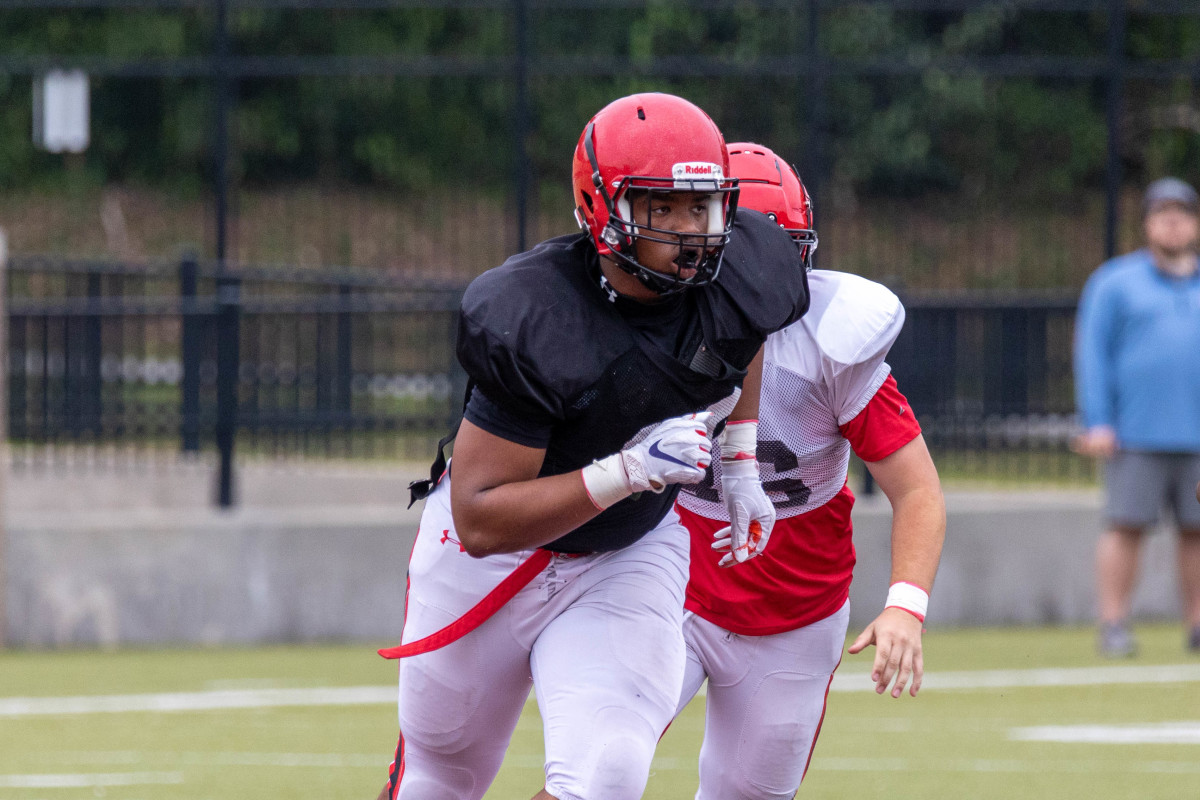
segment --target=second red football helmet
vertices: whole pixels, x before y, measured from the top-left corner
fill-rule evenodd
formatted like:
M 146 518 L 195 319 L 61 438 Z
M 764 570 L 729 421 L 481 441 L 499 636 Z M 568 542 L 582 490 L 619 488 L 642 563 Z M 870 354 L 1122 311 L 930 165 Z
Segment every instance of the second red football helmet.
M 812 257 L 818 247 L 818 238 L 814 228 L 813 207 L 810 196 L 793 167 L 765 146 L 748 142 L 738 142 L 727 145 L 731 173 L 739 182 L 739 205 L 764 213 L 786 230 L 798 244 L 805 267 L 811 269 Z
M 587 123 L 574 152 L 572 175 L 576 218 L 602 256 L 610 256 L 621 268 L 661 295 L 708 283 L 716 278 L 731 231 L 736 206 L 737 184 L 729 176 L 729 162 L 721 131 L 704 111 L 688 101 L 667 93 L 635 94 L 613 101 Z M 652 227 L 649 219 L 639 222 L 632 219 L 630 191 L 663 192 L 696 192 L 708 195 L 708 231 L 701 233 L 683 233 Z M 696 273 L 687 278 L 651 270 L 637 261 L 636 245 L 639 238 L 679 246 L 681 263 L 686 258 Z

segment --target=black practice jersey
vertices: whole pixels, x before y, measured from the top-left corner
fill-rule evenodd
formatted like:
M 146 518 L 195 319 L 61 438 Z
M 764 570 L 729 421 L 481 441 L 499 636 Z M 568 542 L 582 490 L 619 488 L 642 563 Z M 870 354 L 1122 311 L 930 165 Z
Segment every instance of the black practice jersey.
M 795 245 L 782 229 L 757 212 L 740 210 L 717 281 L 647 304 L 612 295 L 602 287 L 598 255 L 586 235 L 571 235 L 548 240 L 474 279 L 463 297 L 457 345 L 458 357 L 475 387 L 463 415 L 475 425 L 509 441 L 547 450 L 540 477 L 571 472 L 635 443 L 660 421 L 720 404 L 727 415 L 747 367 L 768 335 L 798 319 L 807 308 L 807 279 Z M 660 494 L 645 492 L 622 500 L 546 548 L 561 552 L 607 551 L 627 546 L 652 529 L 670 510 L 679 488 L 672 485 Z

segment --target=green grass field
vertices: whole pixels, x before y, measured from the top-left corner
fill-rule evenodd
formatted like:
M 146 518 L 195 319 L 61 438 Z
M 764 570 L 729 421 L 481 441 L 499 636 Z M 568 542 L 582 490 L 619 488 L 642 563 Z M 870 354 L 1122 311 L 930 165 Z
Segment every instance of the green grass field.
M 0 652 L 0 798 L 6 800 L 102 798 L 133 800 L 145 798 L 293 800 L 297 798 L 374 798 L 384 779 L 395 737 L 395 712 L 391 699 L 395 668 L 364 646 L 98 652 Z M 1090 629 L 931 630 L 926 639 L 927 686 L 917 699 L 878 697 L 865 688 L 866 655 L 845 657 L 801 798 L 1053 798 L 1057 800 L 1192 798 L 1200 793 L 1200 658 L 1185 653 L 1178 625 L 1139 627 L 1142 654 L 1128 662 L 1104 662 L 1094 656 Z M 695 765 L 703 724 L 703 700 L 698 698 L 663 738 L 645 797 L 654 800 L 691 799 L 696 788 Z M 540 722 L 531 701 L 488 799 L 524 800 L 540 787 L 542 750 Z M 1035 726 L 1092 726 L 1064 731 L 1088 742 L 1035 740 L 1061 738 L 1064 730 L 1028 731 Z M 185 710 L 150 710 L 164 704 Z

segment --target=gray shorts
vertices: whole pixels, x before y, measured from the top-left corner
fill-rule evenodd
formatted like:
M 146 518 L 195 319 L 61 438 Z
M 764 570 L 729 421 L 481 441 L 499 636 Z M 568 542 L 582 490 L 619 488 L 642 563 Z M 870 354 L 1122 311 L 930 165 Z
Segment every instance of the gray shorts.
M 1200 479 L 1200 453 L 1177 453 L 1130 451 L 1119 451 L 1107 465 L 1105 471 L 1106 495 L 1106 519 L 1112 525 L 1143 528 L 1148 528 L 1157 522 L 1163 509 L 1168 508 L 1179 527 L 1188 530 L 1200 530 L 1200 503 L 1196 501 L 1195 488 Z

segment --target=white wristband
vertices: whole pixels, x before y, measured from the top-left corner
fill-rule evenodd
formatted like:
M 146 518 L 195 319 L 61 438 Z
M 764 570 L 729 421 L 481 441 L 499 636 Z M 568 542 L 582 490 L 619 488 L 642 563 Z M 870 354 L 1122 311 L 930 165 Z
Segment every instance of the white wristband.
M 924 623 L 928 605 L 929 597 L 927 592 L 914 584 L 906 582 L 897 582 L 890 587 L 885 604 L 885 609 L 895 607 L 907 611 Z
M 726 426 L 719 439 L 722 461 L 748 460 L 756 458 L 758 420 L 739 420 L 727 422 Z
M 602 511 L 629 496 L 632 492 L 621 455 L 617 453 L 604 458 L 597 460 L 581 469 L 581 474 L 585 490 L 596 507 Z

